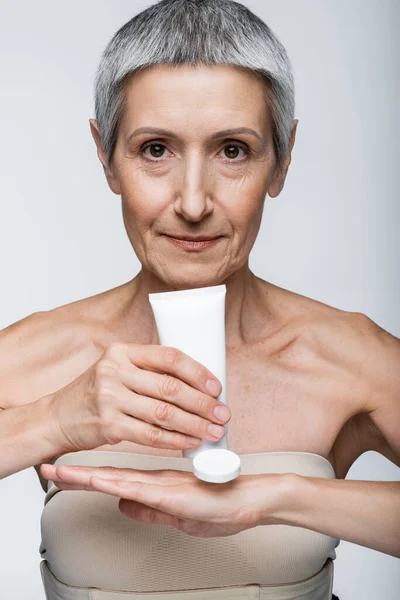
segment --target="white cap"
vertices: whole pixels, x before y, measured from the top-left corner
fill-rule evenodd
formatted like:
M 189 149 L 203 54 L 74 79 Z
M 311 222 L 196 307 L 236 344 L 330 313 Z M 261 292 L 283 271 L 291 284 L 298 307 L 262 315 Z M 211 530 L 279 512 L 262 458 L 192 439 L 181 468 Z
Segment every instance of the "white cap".
M 193 472 L 196 477 L 207 482 L 218 483 L 224 483 L 234 479 L 240 474 L 240 456 L 229 450 L 220 448 L 216 448 L 199 452 L 193 459 Z

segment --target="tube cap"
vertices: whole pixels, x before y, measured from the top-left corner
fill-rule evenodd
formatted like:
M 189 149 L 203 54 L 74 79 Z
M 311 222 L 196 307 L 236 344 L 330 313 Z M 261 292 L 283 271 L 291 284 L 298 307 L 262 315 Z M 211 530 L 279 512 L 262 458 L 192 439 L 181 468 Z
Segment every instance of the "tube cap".
M 234 479 L 240 474 L 240 457 L 232 451 L 226 449 L 216 448 L 203 451 L 196 455 L 193 459 L 193 472 L 196 477 L 207 482 L 218 483 L 224 483 Z

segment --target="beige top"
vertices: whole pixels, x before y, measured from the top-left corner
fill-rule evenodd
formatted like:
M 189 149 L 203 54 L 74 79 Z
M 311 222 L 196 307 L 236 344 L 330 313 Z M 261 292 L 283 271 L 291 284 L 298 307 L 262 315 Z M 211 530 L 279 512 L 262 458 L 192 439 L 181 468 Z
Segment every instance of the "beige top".
M 118 498 L 96 492 L 58 490 L 52 482 L 47 492 L 41 521 L 42 537 L 42 575 L 48 600 L 122 600 L 135 599 L 168 600 L 177 598 L 198 600 L 223 598 L 291 600 L 331 600 L 335 551 L 340 540 L 303 528 L 281 525 L 258 526 L 231 536 L 215 538 L 196 538 L 168 525 L 149 525 L 127 518 L 118 511 Z M 335 472 L 330 462 L 320 455 L 303 452 L 267 452 L 241 455 L 242 474 L 280 473 L 290 472 L 306 476 L 334 478 Z M 169 469 L 192 470 L 192 460 L 188 458 L 99 451 L 82 451 L 61 456 L 54 464 L 74 464 L 144 469 Z

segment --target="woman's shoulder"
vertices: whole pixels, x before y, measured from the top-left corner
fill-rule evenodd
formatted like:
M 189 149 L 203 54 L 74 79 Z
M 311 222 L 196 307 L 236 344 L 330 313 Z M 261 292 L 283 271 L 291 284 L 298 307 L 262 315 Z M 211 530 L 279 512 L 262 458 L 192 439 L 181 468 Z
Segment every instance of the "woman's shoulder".
M 40 352 L 46 353 L 48 345 L 55 349 L 58 346 L 69 349 L 84 344 L 89 340 L 96 339 L 96 333 L 101 338 L 101 330 L 106 331 L 105 322 L 112 323 L 114 316 L 118 314 L 121 304 L 125 301 L 126 291 L 128 284 L 124 284 L 115 288 L 50 309 L 35 312 L 9 325 L 0 331 L 0 355 L 2 346 L 11 344 L 15 348 L 29 346 L 40 354 Z
M 299 367 L 303 365 L 307 368 L 311 363 L 331 370 L 340 369 L 354 375 L 360 382 L 368 382 L 373 385 L 372 378 L 376 372 L 376 385 L 381 384 L 382 375 L 392 380 L 397 376 L 400 357 L 400 340 L 382 327 L 363 312 L 343 310 L 280 288 L 273 291 L 279 298 L 278 307 L 285 315 L 283 330 L 290 342 L 287 346 L 288 361 L 293 360 Z M 366 403 L 365 410 L 374 409 Z
M 321 301 L 261 280 L 265 287 L 266 291 L 273 295 L 275 305 L 279 306 L 279 310 L 285 318 L 287 324 L 298 329 L 306 335 L 319 334 L 323 335 L 332 330 L 343 333 L 347 332 L 352 333 L 357 332 L 361 334 L 376 333 L 386 331 L 365 314 L 360 311 L 352 311 L 338 308 Z
M 284 290 L 279 292 L 294 303 L 292 309 L 295 317 L 287 326 L 296 333 L 292 336 L 294 341 L 289 350 L 287 361 L 297 369 L 312 372 L 316 382 L 319 376 L 334 393 L 349 402 L 349 414 L 352 418 L 349 424 L 355 426 L 363 452 L 374 449 L 399 466 L 400 447 L 398 437 L 400 378 L 400 339 L 390 333 L 362 312 L 341 310 L 305 297 L 300 297 Z M 342 392 L 337 393 L 341 386 Z
M 2 385 L 0 392 L 0 407 L 5 408 L 31 402 L 67 384 L 92 365 L 102 354 L 113 337 L 105 325 L 104 312 L 109 306 L 112 315 L 111 305 L 117 294 L 113 289 L 89 298 L 85 298 L 47 311 L 38 311 L 23 318 L 0 331 L 0 378 Z
M 80 314 L 80 305 L 82 301 L 77 301 L 70 304 L 47 310 L 35 312 L 9 325 L 0 331 L 0 356 L 3 360 L 6 355 L 13 356 L 19 361 L 23 360 L 26 364 L 47 358 L 56 359 L 59 351 L 64 354 L 85 343 L 89 337 L 87 324 Z
M 330 365 L 332 369 L 339 367 L 353 372 L 360 380 L 370 378 L 372 373 L 379 364 L 383 369 L 383 363 L 394 365 L 400 359 L 400 340 L 387 331 L 366 314 L 359 311 L 345 311 L 313 300 L 308 311 L 298 313 L 295 328 L 299 345 L 313 351 L 318 360 Z

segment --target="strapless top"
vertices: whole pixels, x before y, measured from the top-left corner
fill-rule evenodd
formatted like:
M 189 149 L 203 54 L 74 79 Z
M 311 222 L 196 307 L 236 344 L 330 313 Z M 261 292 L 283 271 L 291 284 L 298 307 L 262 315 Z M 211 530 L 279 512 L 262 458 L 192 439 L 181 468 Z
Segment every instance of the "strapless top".
M 41 519 L 42 541 L 40 551 L 42 558 L 41 569 L 47 600 L 189 600 L 250 599 L 332 600 L 333 562 L 339 540 L 304 528 L 285 525 L 268 525 L 254 527 L 231 536 L 212 538 L 197 538 L 168 525 L 145 524 L 122 515 L 118 508 L 118 498 L 97 492 L 60 490 L 50 482 Z M 313 477 L 336 478 L 331 462 L 319 455 L 305 452 L 265 452 L 241 455 L 241 474 L 290 473 Z M 192 472 L 192 458 L 100 451 L 83 451 L 64 455 L 56 460 L 57 465 L 73 464 L 93 466 L 109 466 L 139 469 L 175 469 Z

